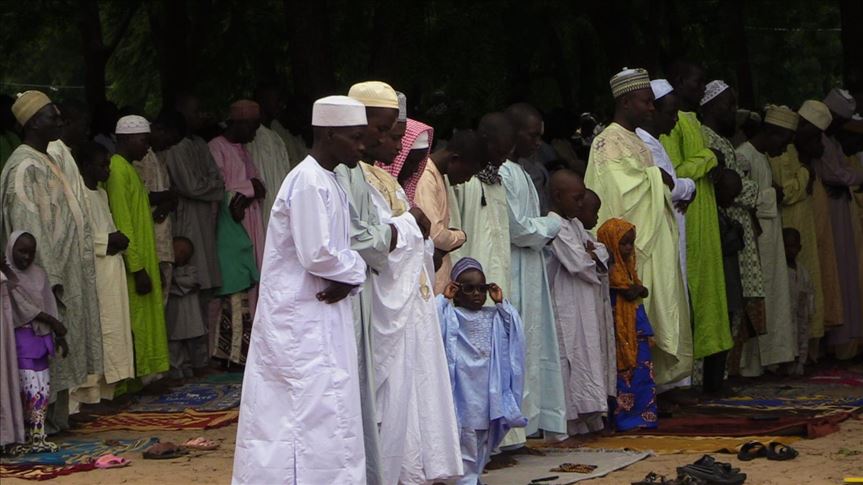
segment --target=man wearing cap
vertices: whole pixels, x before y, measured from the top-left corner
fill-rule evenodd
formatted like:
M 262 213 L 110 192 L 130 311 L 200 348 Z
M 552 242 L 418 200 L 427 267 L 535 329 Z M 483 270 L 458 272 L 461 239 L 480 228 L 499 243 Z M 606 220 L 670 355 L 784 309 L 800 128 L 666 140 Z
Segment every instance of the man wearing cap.
M 638 273 L 650 293 L 644 304 L 655 334 L 656 346 L 652 350 L 657 384 L 678 383 L 691 375 L 692 361 L 692 335 L 684 279 L 679 262 L 679 235 L 670 194 L 662 170 L 654 164 L 650 150 L 635 133 L 637 127 L 654 115 L 653 92 L 647 72 L 643 69 L 625 69 L 611 78 L 610 85 L 615 101 L 614 121 L 593 140 L 584 184 L 599 195 L 602 204 L 599 212 L 598 225 L 611 218 L 622 218 L 636 225 L 636 241 Z
M 314 143 L 309 155 L 289 174 L 279 190 L 272 209 L 260 285 L 260 308 L 253 328 L 245 371 L 233 471 L 233 484 L 366 484 L 365 458 L 360 404 L 356 341 L 349 294 L 355 293 L 366 277 L 366 266 L 359 254 L 351 248 L 350 234 L 351 226 L 348 198 L 332 171 L 341 164 L 355 166 L 361 157 L 363 132 L 367 121 L 363 104 L 344 96 L 332 96 L 315 101 L 312 116 Z
M 688 177 L 696 183 L 696 196 L 686 211 L 687 251 L 687 274 L 688 288 L 691 299 L 693 334 L 693 358 L 699 359 L 731 349 L 733 345 L 728 314 L 719 230 L 718 215 L 711 175 L 718 172 L 714 169 L 721 164 L 717 153 L 706 145 L 696 113 L 700 102 L 705 94 L 705 84 L 704 71 L 698 66 L 687 63 L 677 63 L 670 79 L 680 103 L 678 122 L 670 134 L 661 137 L 661 141 L 674 165 L 678 177 Z
M 523 447 L 527 437 L 540 430 L 552 433 L 566 433 L 565 400 L 556 327 L 546 265 L 543 252 L 548 243 L 556 237 L 561 227 L 561 218 L 554 213 L 542 217 L 540 196 L 533 180 L 523 164 L 538 148 L 541 142 L 542 116 L 536 108 L 526 103 L 517 103 L 508 107 L 505 113 L 514 129 L 515 147 L 511 157 L 504 162 L 498 172 L 507 198 L 508 236 L 511 261 L 510 300 L 524 320 L 526 349 L 525 358 L 525 385 L 522 412 L 529 421 L 527 427 L 511 429 L 501 446 Z
M 0 175 L 0 203 L 2 207 L 2 245 L 13 231 L 23 230 L 32 234 L 37 242 L 36 262 L 45 270 L 55 295 L 60 303 L 60 319 L 67 328 L 68 357 L 51 359 L 51 381 L 52 403 L 46 424 L 48 434 L 68 429 L 68 391 L 85 383 L 88 374 L 98 375 L 103 372 L 102 345 L 92 236 L 86 216 L 86 209 L 82 207 L 62 169 L 47 153 L 48 144 L 61 136 L 60 113 L 48 97 L 40 91 L 27 91 L 19 95 L 12 107 L 12 113 L 23 128 L 23 143 L 12 152 Z
M 795 360 L 797 345 L 796 328 L 793 324 L 787 270 L 782 233 L 783 226 L 778 207 L 782 196 L 774 187 L 768 156 L 780 156 L 792 140 L 797 127 L 799 118 L 797 114 L 784 106 L 770 106 L 767 110 L 764 124 L 756 135 L 735 150 L 738 163 L 749 168 L 750 177 L 759 186 L 755 214 L 762 232 L 757 238 L 759 257 L 764 280 L 766 316 L 766 333 L 745 342 L 741 362 L 741 374 L 747 377 L 761 376 L 764 367 Z
M 130 115 L 119 119 L 115 131 L 117 142 L 117 153 L 111 157 L 110 174 L 105 186 L 115 224 L 118 230 L 128 237 L 130 242 L 124 254 L 128 282 L 130 314 L 135 348 L 136 376 L 141 377 L 167 371 L 169 367 L 168 347 L 162 288 L 156 245 L 153 216 L 148 192 L 132 163 L 144 158 L 148 154 L 150 128 L 148 120 L 140 116 Z
M 809 324 L 811 342 L 809 356 L 813 361 L 818 359 L 818 342 L 823 335 L 826 326 L 835 326 L 842 323 L 842 305 L 840 295 L 837 264 L 829 215 L 825 214 L 822 222 L 815 217 L 815 192 L 819 192 L 826 209 L 827 201 L 823 186 L 816 176 L 812 167 L 814 161 L 822 157 L 824 149 L 822 135 L 833 119 L 828 107 L 819 100 L 806 100 L 797 112 L 800 117 L 794 141 L 781 156 L 770 158 L 774 183 L 782 189 L 781 215 L 784 228 L 794 228 L 800 233 L 801 251 L 797 260 L 807 269 L 815 290 L 815 312 Z
M 269 189 L 261 203 L 264 230 L 266 230 L 271 209 L 279 189 L 285 177 L 291 168 L 291 161 L 283 139 L 274 131 L 270 127 L 273 121 L 283 107 L 278 87 L 274 85 L 260 85 L 255 92 L 255 98 L 260 107 L 260 124 L 256 131 L 254 140 L 245 145 L 260 175 L 264 186 Z
M 431 266 L 432 246 L 426 246 L 428 227 L 422 227 L 417 218 L 423 211 L 411 207 L 406 195 L 394 177 L 383 169 L 361 161 L 358 168 L 340 172 L 351 180 L 345 181 L 354 203 L 367 199 L 371 202 L 366 221 L 379 223 L 372 232 L 386 224 L 397 241 L 385 254 L 375 254 L 372 259 L 384 258 L 369 276 L 367 285 L 359 300 L 360 346 L 368 343 L 370 352 L 360 354 L 360 367 L 366 366 L 365 382 L 361 382 L 361 392 L 365 390 L 372 399 L 364 399 L 364 423 L 369 423 L 366 413 L 371 410 L 374 420 L 366 426 L 367 480 L 373 483 L 419 482 L 461 474 L 457 426 L 451 400 L 446 398 L 448 375 L 433 299 L 434 272 Z M 400 148 L 392 132 L 399 110 L 397 93 L 386 83 L 370 81 L 352 85 L 349 96 L 365 104 L 368 123 L 364 139 L 366 160 L 390 165 Z M 373 233 L 355 230 L 353 234 L 353 246 L 365 257 L 372 248 L 364 247 L 360 239 Z M 375 438 L 367 435 L 379 431 L 379 443 L 376 450 Z M 379 462 L 372 458 L 379 448 Z
M 863 307 L 860 276 L 860 246 L 855 243 L 854 226 L 857 222 L 852 215 L 853 196 L 851 190 L 863 182 L 863 166 L 849 164 L 837 135 L 842 128 L 852 117 L 856 108 L 856 101 L 846 90 L 834 88 L 824 100 L 832 115 L 832 121 L 823 134 L 824 153 L 813 165 L 817 176 L 826 188 L 829 202 L 829 214 L 836 251 L 838 272 L 843 309 L 843 322 L 841 326 L 830 331 L 828 337 L 828 345 L 833 346 L 838 359 L 852 359 L 859 351 L 856 340 L 863 337 Z
M 724 81 L 714 80 L 707 84 L 704 96 L 701 101 L 702 121 L 702 133 L 708 147 L 722 153 L 727 168 L 734 170 L 741 177 L 742 189 L 734 201 L 733 205 L 725 209 L 728 216 L 742 226 L 744 246 L 738 254 L 741 285 L 743 290 L 744 306 L 743 312 L 733 311 L 731 316 L 732 332 L 736 344 L 736 351 L 732 352 L 731 369 L 736 375 L 739 365 L 739 353 L 743 341 L 748 337 L 739 332 L 744 328 L 754 328 L 760 335 L 766 331 L 764 278 L 757 246 L 757 238 L 753 219 L 760 191 L 758 185 L 750 174 L 750 167 L 737 158 L 734 148 L 728 138 L 733 135 L 736 121 L 737 105 L 735 93 Z M 705 392 L 718 392 L 722 389 L 709 389 L 711 383 L 720 384 L 724 379 L 725 361 L 725 353 L 718 353 L 704 361 Z M 744 319 L 749 322 L 748 326 L 742 325 Z

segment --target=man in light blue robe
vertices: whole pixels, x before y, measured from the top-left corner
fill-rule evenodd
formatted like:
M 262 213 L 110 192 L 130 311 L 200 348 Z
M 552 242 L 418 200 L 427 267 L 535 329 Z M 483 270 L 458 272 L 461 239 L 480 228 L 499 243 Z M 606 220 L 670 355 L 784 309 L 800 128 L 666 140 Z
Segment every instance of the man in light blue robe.
M 507 160 L 499 170 L 506 191 L 508 206 L 512 272 L 510 301 L 524 320 L 526 345 L 525 366 L 525 385 L 522 412 L 530 421 L 524 430 L 516 429 L 502 442 L 505 447 L 526 442 L 526 437 L 541 429 L 553 433 L 566 433 L 565 405 L 559 356 L 559 350 L 545 260 L 543 251 L 549 242 L 556 237 L 561 227 L 561 219 L 555 213 L 541 218 L 539 198 L 530 176 L 520 164 Z M 536 109 L 527 104 L 516 104 L 506 110 L 516 130 L 515 160 L 524 160 L 540 145 L 543 119 Z
M 437 296 L 437 305 L 459 427 L 464 475 L 457 481 L 457 485 L 477 485 L 492 450 L 498 446 L 510 429 L 524 426 L 528 422 L 521 412 L 522 395 L 524 382 L 524 343 L 523 324 L 514 307 L 504 300 L 502 290 L 494 283 L 487 284 L 480 263 L 472 258 L 466 257 L 459 260 L 454 266 L 450 276 L 451 281 L 444 294 Z M 495 303 L 495 307 L 484 307 L 487 293 Z

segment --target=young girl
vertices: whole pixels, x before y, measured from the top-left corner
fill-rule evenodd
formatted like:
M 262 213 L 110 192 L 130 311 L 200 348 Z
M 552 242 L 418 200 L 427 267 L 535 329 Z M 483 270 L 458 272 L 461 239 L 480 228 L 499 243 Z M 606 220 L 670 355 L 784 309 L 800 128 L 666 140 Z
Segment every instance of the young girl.
M 636 428 L 655 428 L 657 424 L 657 410 L 655 386 L 650 348 L 653 332 L 641 300 L 648 296 L 648 290 L 641 283 L 637 273 L 635 249 L 636 230 L 634 225 L 622 219 L 613 218 L 605 222 L 598 230 L 598 238 L 612 254 L 613 263 L 609 269 L 609 276 L 614 317 L 618 376 L 617 383 L 617 399 L 614 417 L 615 428 L 621 432 Z
M 480 263 L 472 258 L 462 258 L 454 266 L 450 275 L 451 280 L 443 295 L 438 295 L 437 302 L 457 417 L 460 428 L 460 442 L 464 472 L 464 476 L 457 481 L 457 485 L 474 485 L 480 483 L 480 477 L 492 451 L 499 445 L 507 431 L 513 427 L 524 427 L 527 423 L 520 410 L 523 390 L 524 335 L 522 322 L 514 307 L 504 300 L 502 290 L 495 283 L 487 284 Z M 496 307 L 483 307 L 488 294 L 495 303 Z
M 34 263 L 36 252 L 36 241 L 34 236 L 24 231 L 16 231 L 11 235 L 6 248 L 6 259 L 11 262 L 8 267 L 10 280 L 15 282 L 10 291 L 21 392 L 24 407 L 25 443 L 12 448 L 10 452 L 14 454 L 58 451 L 57 445 L 46 441 L 44 426 L 50 391 L 49 366 L 49 357 L 54 355 L 55 343 L 61 349 L 63 357 L 67 356 L 68 348 L 64 338 L 67 330 L 58 319 L 57 304 L 45 271 Z

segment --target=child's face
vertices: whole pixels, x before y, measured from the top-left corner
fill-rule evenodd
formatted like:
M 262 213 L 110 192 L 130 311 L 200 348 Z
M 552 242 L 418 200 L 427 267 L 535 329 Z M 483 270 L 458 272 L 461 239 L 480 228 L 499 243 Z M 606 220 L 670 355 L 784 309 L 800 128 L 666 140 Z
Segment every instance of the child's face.
M 581 206 L 582 209 L 577 216 L 585 229 L 590 230 L 597 226 L 598 220 L 598 215 L 601 205 L 601 201 L 595 193 L 591 191 L 587 191 Z
M 191 257 L 193 251 L 187 240 L 177 239 L 173 241 L 174 252 L 175 266 L 182 266 L 187 265 Z
M 90 162 L 88 169 L 94 180 L 98 182 L 103 182 L 107 181 L 110 175 L 110 159 L 108 153 L 99 151 L 97 159 Z
M 36 243 L 35 238 L 28 234 L 25 234 L 18 238 L 14 244 L 12 250 L 12 254 L 13 264 L 20 270 L 25 270 L 31 266 L 35 258 L 36 252 Z
M 619 250 L 622 257 L 627 260 L 631 257 L 634 252 L 634 243 L 636 236 L 635 229 L 630 229 L 621 239 L 619 242 Z
M 796 258 L 802 249 L 802 246 L 799 237 L 795 235 L 791 236 L 787 235 L 784 239 L 785 252 L 787 260 L 796 260 Z
M 468 270 L 458 276 L 457 283 L 461 286 L 454 299 L 456 306 L 465 308 L 476 311 L 482 308 L 487 298 L 488 288 L 484 274 L 477 270 Z
M 567 219 L 573 219 L 583 212 L 583 207 L 586 191 L 584 184 L 579 180 L 573 180 L 573 182 L 555 193 L 554 198 L 555 208 L 560 211 L 560 215 Z

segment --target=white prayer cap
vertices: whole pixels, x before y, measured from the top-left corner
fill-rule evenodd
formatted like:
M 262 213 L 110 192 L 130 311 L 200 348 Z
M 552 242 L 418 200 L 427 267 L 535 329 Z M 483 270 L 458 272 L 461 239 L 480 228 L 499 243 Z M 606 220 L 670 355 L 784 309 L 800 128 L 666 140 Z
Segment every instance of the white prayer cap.
M 389 84 L 378 81 L 368 81 L 355 84 L 350 88 L 348 95 L 349 96 L 363 103 L 365 107 L 373 107 L 399 109 L 399 104 L 397 95 L 395 91 Z
M 357 100 L 347 96 L 335 95 L 319 99 L 313 104 L 312 122 L 312 126 L 323 127 L 334 127 L 363 126 L 367 125 L 365 105 Z
M 632 69 L 624 67 L 621 71 L 612 77 L 610 81 L 610 86 L 615 99 L 625 94 L 642 89 L 650 88 L 650 81 L 648 73 L 645 69 L 638 68 Z
M 654 95 L 654 99 L 657 100 L 667 95 L 673 91 L 673 87 L 671 85 L 666 79 L 656 79 L 650 81 L 650 85 Z
M 703 97 L 700 102 L 700 105 L 703 106 L 721 94 L 729 88 L 728 84 L 721 80 L 713 80 L 706 85 L 705 89 L 705 93 Z
M 828 94 L 823 102 L 828 106 L 830 110 L 841 118 L 850 119 L 854 113 L 856 108 L 856 101 L 846 89 L 834 88 Z
M 115 134 L 133 134 L 150 133 L 150 124 L 144 117 L 136 115 L 128 115 L 118 119 L 115 130 Z
M 829 127 L 832 121 L 832 115 L 828 107 L 822 102 L 815 100 L 808 100 L 803 103 L 798 111 L 799 116 L 823 131 Z
M 411 150 L 418 149 L 429 149 L 429 131 L 424 131 L 418 135 L 411 147 Z
M 400 91 L 396 91 L 397 96 L 398 100 L 399 111 L 397 121 L 402 122 L 407 122 L 407 104 L 406 95 Z

